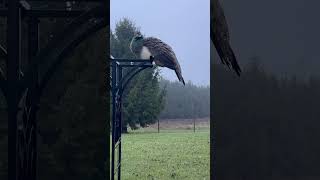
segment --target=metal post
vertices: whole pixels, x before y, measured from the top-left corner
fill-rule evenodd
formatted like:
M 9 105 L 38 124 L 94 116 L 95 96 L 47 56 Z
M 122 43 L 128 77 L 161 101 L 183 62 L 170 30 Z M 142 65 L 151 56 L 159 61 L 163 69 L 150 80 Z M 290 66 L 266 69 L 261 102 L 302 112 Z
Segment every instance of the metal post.
M 191 106 L 193 115 L 195 114 L 194 108 L 194 104 L 192 102 Z M 195 117 L 193 117 L 193 128 L 195 134 Z
M 159 121 L 160 121 L 158 117 L 158 133 L 160 132 L 160 122 Z
M 114 173 L 115 153 L 115 143 L 116 129 L 115 125 L 116 126 L 116 91 L 116 62 L 114 61 L 112 61 L 112 149 L 111 172 L 111 180 L 114 180 Z
M 194 129 L 193 127 L 194 130 L 194 134 L 195 132 L 195 118 L 193 118 Z
M 117 168 L 117 179 L 120 180 L 121 176 L 121 149 L 122 117 L 122 94 L 125 88 L 128 83 L 135 75 L 148 67 L 152 67 L 152 60 L 139 60 L 133 59 L 135 60 L 125 59 L 118 59 L 110 58 L 112 65 L 112 74 L 111 78 L 112 82 L 111 86 L 112 92 L 112 149 L 111 180 L 115 180 L 115 168 Z M 123 67 L 134 67 L 137 69 L 134 69 L 128 73 L 123 77 Z M 118 148 L 118 157 L 117 166 L 115 166 L 115 149 Z M 142 62 L 139 64 L 134 64 L 138 62 Z
M 19 81 L 20 61 L 21 56 L 20 31 L 20 15 L 19 0 L 9 0 L 8 3 L 8 8 L 7 31 L 7 42 L 8 56 L 7 63 L 8 69 L 7 73 L 8 81 L 8 95 L 7 99 L 8 109 L 8 180 L 17 180 L 17 157 L 18 153 L 17 144 L 17 124 L 18 102 L 18 89 L 17 89 Z
M 120 180 L 121 174 L 121 145 L 122 137 L 121 139 L 122 127 L 122 110 L 121 112 L 122 108 L 122 93 L 118 93 L 119 98 L 118 96 L 119 110 L 118 108 L 119 118 L 118 116 L 119 121 L 118 134 L 119 132 L 118 138 L 119 136 L 118 141 L 119 145 L 118 148 L 119 146 L 118 154 L 119 152 L 118 157 L 118 180 Z M 119 82 L 122 78 L 122 68 L 120 65 L 118 68 L 118 74 Z M 117 92 L 122 91 L 122 84 L 119 84 L 120 90 Z
M 31 151 L 28 155 L 32 157 L 31 162 L 31 172 L 29 172 L 32 179 L 36 180 L 37 178 L 37 130 L 37 122 L 36 118 L 37 108 L 37 103 L 39 102 L 35 102 L 36 97 L 38 93 L 37 94 L 38 88 L 38 67 L 34 65 L 33 70 L 32 78 L 30 86 L 30 94 L 28 94 L 27 104 L 31 109 L 31 114 L 30 116 L 31 126 L 27 128 L 33 128 L 31 132 L 30 131 L 32 140 L 31 145 Z M 29 19 L 28 30 L 28 47 L 29 53 L 28 64 L 31 64 L 39 49 L 39 20 L 36 18 L 31 18 Z

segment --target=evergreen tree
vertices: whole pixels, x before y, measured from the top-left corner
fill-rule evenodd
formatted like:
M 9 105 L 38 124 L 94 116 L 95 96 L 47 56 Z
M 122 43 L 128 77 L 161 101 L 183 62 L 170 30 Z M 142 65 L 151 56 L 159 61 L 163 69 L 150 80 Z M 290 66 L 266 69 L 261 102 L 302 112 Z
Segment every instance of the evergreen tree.
M 163 108 L 164 102 L 164 91 L 160 88 L 159 83 L 160 76 L 159 71 L 155 66 L 154 68 L 150 68 L 140 72 L 137 76 L 133 78 L 131 82 L 126 88 L 123 95 L 123 132 L 127 132 L 127 128 L 128 124 L 133 130 L 139 127 L 145 127 L 151 124 L 155 123 L 160 113 Z M 111 30 L 110 39 L 111 54 L 116 58 L 136 58 L 129 48 L 131 40 L 135 33 L 139 32 L 139 28 L 137 28 L 133 22 L 126 18 L 124 18 L 117 23 L 114 33 Z M 124 75 L 128 70 L 129 69 L 124 69 Z

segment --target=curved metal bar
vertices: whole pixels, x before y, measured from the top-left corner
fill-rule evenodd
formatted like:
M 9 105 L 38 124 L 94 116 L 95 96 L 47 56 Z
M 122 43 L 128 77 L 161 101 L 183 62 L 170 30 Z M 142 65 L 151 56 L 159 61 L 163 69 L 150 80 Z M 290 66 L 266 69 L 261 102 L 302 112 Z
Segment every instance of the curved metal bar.
M 116 85 L 115 88 L 115 92 L 117 92 L 120 88 L 120 86 L 119 85 L 122 85 L 124 80 L 128 78 L 128 76 L 132 76 L 133 75 L 135 70 L 139 69 L 139 67 L 137 67 L 132 69 L 128 72 L 127 72 L 125 76 L 121 79 L 120 80 L 118 83 L 118 85 Z
M 47 71 L 43 77 L 40 81 L 39 86 L 39 90 L 41 96 L 43 90 L 52 76 L 53 74 L 59 66 L 63 61 L 63 57 L 64 57 L 71 52 L 71 50 L 75 48 L 78 44 L 91 35 L 95 33 L 101 29 L 104 28 L 107 23 L 106 19 L 105 21 L 102 21 L 101 23 L 94 26 L 90 28 L 86 32 L 82 34 L 76 39 L 69 44 L 57 57 L 55 62 Z
M 125 77 L 124 77 L 120 80 L 118 84 L 123 84 L 123 83 L 125 80 L 126 79 L 130 76 L 133 76 L 129 74 L 134 74 L 134 75 L 137 73 L 133 72 L 139 68 L 141 67 L 137 67 L 135 68 L 134 68 L 130 71 L 127 73 L 126 73 Z M 144 65 L 144 64 L 145 63 L 140 63 L 140 65 Z M 144 69 L 148 67 L 148 66 L 146 67 L 145 65 L 144 67 Z M 118 85 L 116 88 L 117 89 L 119 89 Z M 152 67 L 151 65 L 150 67 Z
M 28 82 L 32 76 L 33 69 L 37 64 L 39 67 L 39 80 L 40 89 L 43 90 L 49 80 L 58 67 L 61 63 L 63 58 L 74 48 L 87 37 L 105 27 L 106 27 L 107 23 L 106 17 L 101 19 L 95 19 L 94 14 L 98 11 L 103 11 L 105 7 L 98 7 L 89 10 L 66 26 L 65 31 L 59 33 L 57 37 L 45 48 L 36 56 L 34 61 L 28 66 L 27 71 L 25 76 L 22 80 L 22 85 L 21 92 L 27 87 Z M 39 91 L 39 95 L 38 98 L 40 98 L 42 91 Z M 45 59 L 47 61 L 41 61 Z
M 122 87 L 118 87 L 119 92 L 120 96 L 122 95 L 125 89 L 128 84 L 136 74 L 137 74 L 143 70 L 149 67 L 142 67 L 140 68 L 139 68 L 129 77 L 128 78 L 124 83 Z
M 6 98 L 7 91 L 6 93 L 6 81 L 5 74 L 1 67 L 0 68 L 0 89 L 3 93 Z M 4 58 L 7 59 L 7 52 L 5 48 L 1 45 L 0 46 L 0 58 Z
M 0 58 L 7 58 L 7 52 L 5 48 L 1 45 L 0 46 Z
M 7 99 L 7 84 L 6 86 L 7 82 L 5 78 L 4 74 L 1 68 L 0 69 L 0 89 L 2 92 L 5 98 Z

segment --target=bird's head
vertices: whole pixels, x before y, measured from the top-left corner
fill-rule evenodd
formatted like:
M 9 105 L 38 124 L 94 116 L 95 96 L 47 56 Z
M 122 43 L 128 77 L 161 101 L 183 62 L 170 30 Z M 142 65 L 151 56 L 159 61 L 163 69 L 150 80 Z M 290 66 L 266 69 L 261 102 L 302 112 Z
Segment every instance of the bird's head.
M 140 33 L 136 33 L 133 37 L 131 41 L 130 46 L 131 51 L 135 54 L 138 54 L 142 48 L 143 44 L 143 35 Z
M 133 38 L 134 41 L 139 41 L 143 40 L 143 35 L 142 34 L 138 32 L 137 34 L 136 32 Z

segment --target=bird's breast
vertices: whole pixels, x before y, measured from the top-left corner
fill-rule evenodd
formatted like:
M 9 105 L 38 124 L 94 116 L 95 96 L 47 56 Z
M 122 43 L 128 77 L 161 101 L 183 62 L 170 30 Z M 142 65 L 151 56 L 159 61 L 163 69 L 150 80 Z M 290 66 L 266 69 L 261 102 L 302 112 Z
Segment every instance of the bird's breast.
M 143 46 L 140 54 L 140 58 L 143 59 L 150 59 L 151 54 L 152 55 L 149 49 L 145 46 Z

